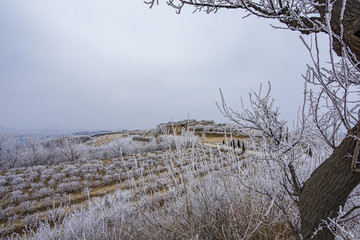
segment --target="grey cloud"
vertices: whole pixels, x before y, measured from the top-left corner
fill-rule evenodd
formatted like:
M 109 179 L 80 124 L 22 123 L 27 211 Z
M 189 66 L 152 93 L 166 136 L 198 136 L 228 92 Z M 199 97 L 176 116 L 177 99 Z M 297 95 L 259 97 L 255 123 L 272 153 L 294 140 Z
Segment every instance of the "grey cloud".
M 221 11 L 216 15 L 194 14 L 189 9 L 179 16 L 172 9 L 162 5 L 151 10 L 141 1 L 117 1 L 113 0 L 99 1 L 73 1 L 15 0 L 0 2 L 0 109 L 1 113 L 0 126 L 15 128 L 45 128 L 72 129 L 83 128 L 90 129 L 149 128 L 161 122 L 186 118 L 188 113 L 194 118 L 225 121 L 213 103 L 219 99 L 218 88 L 223 88 L 230 105 L 238 105 L 240 97 L 246 97 L 250 89 L 257 89 L 260 82 L 272 81 L 275 95 L 287 118 L 292 119 L 296 113 L 296 105 L 301 104 L 301 90 L 303 83 L 300 74 L 304 72 L 305 64 L 310 60 L 296 33 L 271 29 L 268 21 L 252 18 L 242 19 L 244 13 L 240 11 Z M 288 97 L 294 99 L 289 103 Z

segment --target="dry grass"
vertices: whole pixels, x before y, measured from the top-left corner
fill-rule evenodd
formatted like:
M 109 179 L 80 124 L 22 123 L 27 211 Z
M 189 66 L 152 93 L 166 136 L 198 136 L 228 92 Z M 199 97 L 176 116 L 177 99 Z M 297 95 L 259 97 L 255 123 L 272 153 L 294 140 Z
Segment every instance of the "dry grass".
M 206 133 L 204 139 L 200 133 L 198 134 L 200 142 L 205 143 L 216 144 L 214 145 L 219 144 L 219 145 L 223 144 L 223 140 L 226 143 L 230 143 L 230 142 L 233 138 L 236 142 L 238 140 L 242 141 L 250 138 L 248 136 L 238 135 L 229 135 L 214 133 Z
M 96 137 L 96 143 L 95 141 L 94 145 L 97 146 L 104 144 L 110 143 L 110 142 L 119 138 L 122 138 L 128 136 L 128 134 L 126 133 L 118 133 L 114 134 L 109 134 L 102 136 Z
M 245 189 L 237 179 L 241 174 L 243 156 L 238 152 L 226 153 L 204 146 L 194 146 L 189 148 L 178 148 L 171 150 L 138 154 L 121 158 L 60 164 L 56 166 L 24 168 L 0 172 L 0 182 L 4 194 L 0 199 L 0 206 L 3 210 L 0 237 L 7 237 L 15 233 L 21 234 L 25 231 L 26 235 L 19 235 L 18 239 L 32 237 L 32 239 L 76 239 L 80 238 L 93 239 L 260 239 L 291 239 L 291 232 L 280 211 L 265 197 Z M 221 138 L 212 136 L 208 140 L 214 143 Z M 96 230 L 102 225 L 102 230 Z
M 58 166 L 44 167 L 35 167 L 32 169 L 18 169 L 14 171 L 5 171 L 0 174 L 5 180 L 3 185 L 4 193 L 0 199 L 0 207 L 4 210 L 0 221 L 1 227 L 0 232 L 2 236 L 15 232 L 21 232 L 29 223 L 28 219 L 33 215 L 46 215 L 49 208 L 57 208 L 65 203 L 78 204 L 86 201 L 88 197 L 93 197 L 102 196 L 112 192 L 118 188 L 125 189 L 128 184 L 128 176 L 125 169 L 127 163 L 129 168 L 134 165 L 128 156 L 122 159 L 117 159 L 102 161 L 98 160 L 84 163 L 72 163 L 62 164 Z M 24 183 L 17 186 L 10 185 L 17 179 L 22 179 Z M 14 192 L 18 194 L 17 198 L 12 197 Z M 89 189 L 88 193 L 84 195 L 84 189 Z M 35 173 L 36 177 L 31 177 L 31 173 Z M 30 224 L 37 224 L 33 220 Z M 49 169 L 51 175 L 47 176 Z M 40 217 L 39 222 L 44 218 Z
M 14 171 L 7 171 L 1 172 L 1 176 L 9 176 L 3 187 L 8 187 L 8 191 L 0 199 L 0 204 L 1 208 L 6 210 L 0 222 L 1 226 L 0 230 L 1 236 L 5 236 L 11 233 L 21 233 L 29 223 L 27 220 L 31 215 L 46 216 L 48 209 L 62 207 L 64 203 L 77 204 L 81 204 L 87 201 L 89 197 L 92 198 L 106 195 L 120 189 L 123 190 L 131 189 L 140 194 L 151 194 L 152 192 L 160 190 L 166 192 L 168 181 L 168 170 L 166 167 L 166 162 L 162 161 L 171 153 L 162 151 L 161 152 L 145 154 L 133 156 L 126 156 L 120 159 L 96 160 L 83 163 L 72 163 L 62 164 L 58 166 L 40 167 L 28 170 L 24 169 L 18 169 Z M 10 186 L 10 179 L 16 179 L 20 177 L 25 176 L 34 170 L 39 173 L 34 179 L 24 177 L 25 185 L 15 188 Z M 15 200 L 10 196 L 15 191 L 19 191 L 19 198 Z M 46 171 L 47 169 L 56 174 L 46 177 Z M 76 177 L 76 184 L 69 188 Z M 45 217 L 38 217 L 38 221 L 42 221 Z M 49 184 L 55 179 L 56 179 L 56 184 Z M 111 173 L 111 177 L 107 180 L 103 177 L 110 176 Z M 40 194 L 42 189 L 45 189 L 44 193 Z M 177 168 L 182 165 L 174 164 Z M 37 224 L 33 220 L 30 224 Z M 26 208 L 23 203 L 28 203 Z M 35 185 L 38 188 L 31 188 Z M 63 184 L 65 188 L 60 188 Z

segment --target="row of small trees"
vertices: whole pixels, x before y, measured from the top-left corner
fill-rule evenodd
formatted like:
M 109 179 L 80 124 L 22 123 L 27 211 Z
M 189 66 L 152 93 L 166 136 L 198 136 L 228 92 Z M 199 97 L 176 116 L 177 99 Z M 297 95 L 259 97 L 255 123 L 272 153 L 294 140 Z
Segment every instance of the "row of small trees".
M 124 138 L 119 138 L 108 143 L 97 146 L 93 145 L 94 141 L 91 137 L 82 137 L 70 136 L 54 138 L 46 138 L 42 136 L 36 135 L 19 136 L 7 133 L 0 133 L 0 170 L 4 170 L 19 167 L 23 167 L 41 165 L 53 165 L 65 162 L 83 161 L 97 159 L 105 159 L 118 158 L 124 155 L 134 154 L 144 152 L 150 152 L 183 146 L 188 146 L 197 143 L 197 138 L 192 134 L 186 134 L 182 136 L 177 136 L 161 135 L 156 138 L 146 138 L 146 141 L 138 141 L 145 138 L 138 136 L 131 136 Z
M 224 139 L 223 141 L 223 145 L 227 144 L 231 144 L 230 145 L 234 150 L 236 147 L 240 149 L 244 152 L 246 151 L 245 144 L 245 142 L 242 142 L 242 144 L 239 138 L 236 142 L 233 138 L 230 142 L 231 143 L 226 143 Z
M 61 162 L 82 160 L 86 158 L 89 152 L 89 146 L 85 145 L 79 138 L 73 137 L 67 137 L 56 139 L 47 139 L 41 136 L 37 135 L 18 136 L 13 134 L 5 133 L 0 133 L 0 169 L 3 170 L 18 167 L 22 167 L 40 165 L 51 165 L 61 163 Z

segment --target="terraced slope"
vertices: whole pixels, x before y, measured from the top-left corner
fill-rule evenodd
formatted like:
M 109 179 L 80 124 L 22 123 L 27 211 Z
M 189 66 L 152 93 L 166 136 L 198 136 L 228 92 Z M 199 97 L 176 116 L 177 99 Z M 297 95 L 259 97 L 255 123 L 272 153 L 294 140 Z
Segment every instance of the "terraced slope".
M 155 193 L 161 193 L 160 204 L 170 200 L 169 189 L 175 190 L 179 195 L 185 190 L 178 188 L 179 182 L 184 181 L 183 172 L 191 173 L 194 178 L 201 178 L 210 172 L 232 167 L 235 172 L 241 163 L 239 160 L 244 158 L 239 153 L 235 152 L 232 162 L 221 160 L 225 157 L 221 151 L 202 146 L 188 149 L 172 150 L 126 156 L 122 158 L 69 163 L 65 163 L 55 166 L 41 166 L 16 169 L 0 172 L 0 237 L 5 237 L 15 233 L 22 234 L 25 229 L 32 226 L 36 227 L 41 222 L 56 217 L 60 222 L 62 215 L 76 209 L 85 207 L 90 198 L 99 197 L 110 194 L 116 190 L 129 190 L 134 194 L 132 199 L 134 203 L 147 197 L 151 197 Z M 53 214 L 57 211 L 56 216 Z

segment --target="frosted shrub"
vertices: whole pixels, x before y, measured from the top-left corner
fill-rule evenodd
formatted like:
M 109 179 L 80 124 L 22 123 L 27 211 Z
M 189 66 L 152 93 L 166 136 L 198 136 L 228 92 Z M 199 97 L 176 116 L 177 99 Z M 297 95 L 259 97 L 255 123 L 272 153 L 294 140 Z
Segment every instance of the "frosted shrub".
M 140 135 L 136 135 L 132 137 L 133 142 L 134 141 L 147 142 L 151 142 L 152 140 L 152 138 L 139 136 Z
M 5 220 L 6 216 L 5 218 L 5 213 L 3 209 L 2 208 L 1 206 L 0 208 L 0 221 L 1 221 Z
M 21 202 L 19 205 L 22 211 L 28 211 L 31 207 L 33 203 L 32 201 L 23 201 L 25 202 Z
M 182 136 L 166 135 L 162 135 L 158 137 L 158 144 L 164 149 L 175 148 L 182 149 L 190 147 L 195 145 L 198 143 L 198 139 L 193 133 L 189 132 L 184 132 Z
M 36 180 L 39 176 L 39 173 L 35 171 L 31 172 L 28 172 L 26 175 L 27 181 L 32 182 Z
M 20 166 L 22 161 L 21 156 L 23 152 L 23 148 L 22 143 L 19 138 L 19 137 L 13 134 L 6 133 L 2 132 L 0 132 L 0 170 L 4 170 Z
M 99 171 L 103 169 L 104 167 L 101 163 L 97 162 L 92 162 L 94 163 L 90 163 L 92 164 L 90 165 L 92 169 L 96 169 L 94 170 Z
M 0 186 L 5 185 L 5 184 L 7 181 L 6 177 L 4 176 L 0 176 Z
M 49 176 L 53 175 L 55 171 L 54 168 L 47 168 L 42 171 L 42 175 L 45 175 L 49 177 Z
M 161 145 L 154 143 L 148 143 L 150 144 L 146 144 L 143 148 L 143 151 L 146 152 L 152 152 L 161 150 L 165 150 L 164 149 Z
M 7 169 L 17 167 L 60 164 L 61 162 L 83 160 L 88 158 L 89 147 L 83 144 L 81 138 L 69 137 L 54 139 L 49 139 L 39 135 L 28 135 L 21 138 L 18 136 L 0 134 L 0 169 Z
M 31 188 L 34 190 L 42 188 L 44 186 L 44 182 L 36 182 L 31 184 Z
M 82 173 L 95 174 L 97 173 L 97 169 L 92 167 L 92 164 L 88 163 L 90 164 L 85 164 L 80 167 L 80 170 Z
M 24 179 L 22 176 L 14 176 L 14 178 L 10 181 L 10 185 L 15 185 L 19 184 L 24 183 L 25 180 Z
M 39 188 L 41 189 L 37 190 L 33 193 L 33 197 L 42 198 L 46 196 L 48 196 L 52 194 L 53 192 L 53 190 L 47 187 L 42 187 L 44 188 Z
M 27 194 L 24 193 L 20 190 L 15 190 L 17 191 L 12 191 L 11 194 L 11 200 L 15 201 L 19 201 L 25 197 L 26 197 Z
M 31 186 L 31 184 L 27 182 L 28 183 L 23 183 L 15 185 L 12 186 L 12 190 L 14 191 L 15 190 L 24 190 L 26 188 Z
M 99 180 L 95 180 L 91 182 L 92 184 L 92 186 L 96 186 L 101 185 L 101 181 Z
M 52 180 L 56 182 L 65 178 L 67 174 L 62 172 L 58 173 L 54 173 L 51 177 Z
M 52 187 L 56 187 L 54 186 L 58 183 L 53 179 L 50 179 L 48 182 L 48 185 Z
M 6 215 L 7 215 L 13 212 L 15 208 L 13 205 L 10 205 L 5 208 L 3 213 Z
M 110 175 L 106 175 L 102 177 L 102 181 L 106 184 L 108 184 L 112 182 L 116 179 L 116 176 Z
M 117 193 L 113 196 L 106 197 L 102 199 L 95 199 L 91 201 L 88 210 L 76 211 L 66 215 L 64 219 L 58 217 L 65 215 L 66 208 L 61 208 L 49 212 L 48 222 L 42 224 L 38 227 L 34 236 L 27 236 L 27 239 L 62 239 L 66 240 L 83 238 L 81 239 L 148 239 L 154 236 L 145 233 L 144 226 L 137 222 L 138 216 L 133 214 L 134 212 L 134 207 L 127 203 L 127 196 Z M 50 227 L 51 225 L 56 226 L 60 221 L 62 227 Z M 108 209 L 110 205 L 112 209 Z M 141 230 L 142 234 L 138 234 Z
M 44 182 L 44 183 L 48 181 L 52 176 L 52 175 L 45 174 L 41 174 L 40 177 L 40 181 Z
M 61 192 L 73 192 L 79 189 L 80 187 L 81 189 L 82 184 L 81 184 L 77 182 L 69 182 L 65 183 L 62 183 L 58 185 L 58 190 Z
M 72 177 L 68 178 L 68 181 L 78 182 L 82 179 L 80 177 L 76 176 L 70 176 Z
M 0 196 L 4 196 L 5 194 L 6 193 L 10 191 L 10 187 L 4 186 L 0 186 Z
M 76 165 L 72 164 L 66 164 L 64 165 L 63 166 L 63 167 L 61 171 L 61 173 L 67 174 L 71 174 L 78 171 L 78 167 Z
M 92 173 L 85 172 L 84 174 L 83 172 L 83 175 L 84 179 L 91 180 L 95 178 L 96 178 L 96 174 Z
M 92 182 L 87 180 L 86 180 L 82 181 L 83 188 L 84 187 L 91 187 L 92 186 Z
M 102 145 L 94 149 L 93 154 L 95 154 L 95 158 L 99 159 L 118 158 L 122 156 L 123 154 L 126 155 L 131 154 L 134 150 L 138 144 L 134 144 L 134 143 L 131 138 L 127 137 L 128 138 L 119 138 L 105 145 Z
M 67 137 L 63 139 L 62 138 L 62 143 L 61 145 L 62 149 L 62 153 L 67 161 L 72 162 L 87 158 L 88 151 L 86 145 L 82 144 L 81 139 L 72 137 Z
M 173 234 L 173 238 L 188 239 L 198 238 L 199 239 L 264 239 L 289 238 L 291 230 L 287 223 L 286 218 L 275 205 L 274 201 L 265 196 L 247 188 L 242 185 L 241 175 L 233 174 L 224 170 L 221 173 L 207 172 L 207 176 L 200 180 L 193 178 L 194 174 L 190 167 L 181 174 L 183 181 L 176 184 L 177 193 L 181 192 L 184 194 L 176 196 L 175 202 L 167 204 L 153 213 L 147 215 L 150 225 L 155 228 L 163 230 Z M 151 199 L 144 199 L 144 204 L 151 202 L 152 204 L 161 203 L 161 194 L 158 199 L 154 194 Z M 165 239 L 167 234 L 163 234 L 160 239 Z

